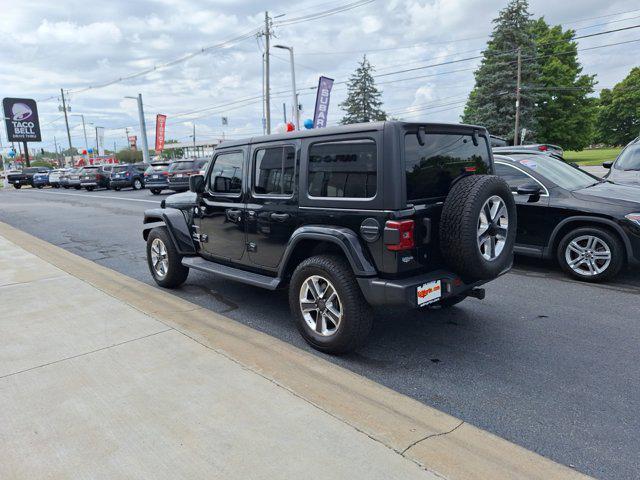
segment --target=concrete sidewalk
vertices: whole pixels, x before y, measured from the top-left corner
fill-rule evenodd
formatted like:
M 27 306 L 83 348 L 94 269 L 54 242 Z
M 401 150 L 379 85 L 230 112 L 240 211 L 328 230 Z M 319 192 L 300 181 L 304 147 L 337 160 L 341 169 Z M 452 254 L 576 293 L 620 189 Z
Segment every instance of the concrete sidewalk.
M 0 446 L 0 479 L 62 478 L 223 479 L 302 478 L 399 478 L 581 478 L 580 474 L 385 388 L 314 356 L 162 291 L 118 274 L 0 223 Z

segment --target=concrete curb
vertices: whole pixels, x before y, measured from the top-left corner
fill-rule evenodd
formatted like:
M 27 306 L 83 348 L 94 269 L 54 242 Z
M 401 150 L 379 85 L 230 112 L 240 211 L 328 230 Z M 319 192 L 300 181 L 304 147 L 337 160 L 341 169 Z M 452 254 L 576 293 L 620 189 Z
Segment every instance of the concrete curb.
M 286 343 L 184 300 L 158 288 L 150 286 L 85 259 L 0 222 L 0 234 L 33 254 L 102 291 L 173 328 L 206 347 L 216 351 L 287 390 L 428 470 L 449 479 L 568 479 L 589 478 L 573 470 L 414 400 Z

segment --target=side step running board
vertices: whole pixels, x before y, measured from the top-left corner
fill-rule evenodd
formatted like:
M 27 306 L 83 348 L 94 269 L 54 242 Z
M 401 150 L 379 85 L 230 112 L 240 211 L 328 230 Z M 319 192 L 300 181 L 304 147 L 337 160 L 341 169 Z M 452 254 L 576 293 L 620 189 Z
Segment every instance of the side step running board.
M 225 278 L 247 284 L 272 290 L 275 290 L 280 285 L 280 278 L 268 276 L 243 270 L 209 261 L 197 256 L 191 257 L 183 257 L 182 264 L 186 267 L 206 272 Z

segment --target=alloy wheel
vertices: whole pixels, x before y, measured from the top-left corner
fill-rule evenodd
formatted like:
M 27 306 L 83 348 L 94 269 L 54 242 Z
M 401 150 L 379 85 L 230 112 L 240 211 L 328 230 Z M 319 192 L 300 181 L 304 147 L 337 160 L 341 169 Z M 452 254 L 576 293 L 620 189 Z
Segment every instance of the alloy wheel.
M 152 266 L 156 275 L 160 278 L 163 278 L 167 275 L 169 266 L 168 257 L 166 246 L 163 241 L 156 237 L 152 242 L 151 249 L 151 258 Z
M 576 273 L 582 276 L 594 276 L 602 273 L 608 268 L 611 263 L 612 257 L 611 249 L 604 240 L 599 237 L 592 235 L 582 235 L 571 240 L 567 245 L 565 252 L 565 260 L 570 268 Z
M 477 231 L 477 241 L 478 247 L 482 256 L 485 260 L 492 261 L 499 257 L 505 246 L 507 238 L 509 220 L 508 211 L 505 203 L 500 196 L 494 195 L 485 202 L 480 212 Z
M 299 303 L 303 317 L 308 326 L 319 335 L 327 337 L 335 334 L 339 327 L 343 317 L 343 308 L 338 294 L 332 283 L 324 277 L 318 275 L 314 275 L 309 277 L 303 282 L 300 290 Z

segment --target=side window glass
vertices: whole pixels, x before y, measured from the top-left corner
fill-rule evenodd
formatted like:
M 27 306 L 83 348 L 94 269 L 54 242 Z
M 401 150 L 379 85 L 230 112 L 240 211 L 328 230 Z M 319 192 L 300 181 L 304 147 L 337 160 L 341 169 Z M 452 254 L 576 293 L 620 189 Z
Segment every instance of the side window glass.
M 375 196 L 377 187 L 377 150 L 375 141 L 367 139 L 335 142 L 318 143 L 311 146 L 309 152 L 309 170 L 308 191 L 310 196 L 319 197 L 365 198 L 371 198 Z
M 295 148 L 292 146 L 264 148 L 256 150 L 255 157 L 255 165 L 253 179 L 253 186 L 255 194 L 270 195 L 289 195 L 293 193 L 293 188 L 295 169 Z
M 503 178 L 507 183 L 512 191 L 516 191 L 519 186 L 534 182 L 532 178 L 519 170 L 511 166 L 503 164 L 497 163 L 495 165 L 495 174 Z
M 243 152 L 220 153 L 214 160 L 214 166 L 210 178 L 210 188 L 213 192 L 220 193 L 240 194 L 242 187 L 243 161 Z

